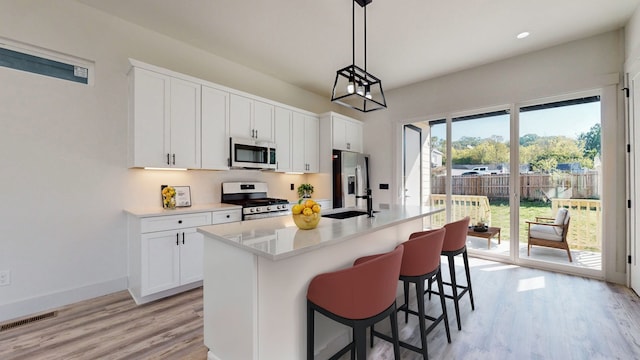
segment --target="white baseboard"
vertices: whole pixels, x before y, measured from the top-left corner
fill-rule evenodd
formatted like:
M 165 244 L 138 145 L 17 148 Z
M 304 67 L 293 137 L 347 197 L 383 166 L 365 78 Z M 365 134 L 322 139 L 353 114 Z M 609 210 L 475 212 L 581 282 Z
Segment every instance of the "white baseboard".
M 25 317 L 34 314 L 40 313 L 76 302 L 85 300 L 128 289 L 127 288 L 128 278 L 127 276 L 120 278 L 100 283 L 53 293 L 5 304 L 0 304 L 0 322 Z

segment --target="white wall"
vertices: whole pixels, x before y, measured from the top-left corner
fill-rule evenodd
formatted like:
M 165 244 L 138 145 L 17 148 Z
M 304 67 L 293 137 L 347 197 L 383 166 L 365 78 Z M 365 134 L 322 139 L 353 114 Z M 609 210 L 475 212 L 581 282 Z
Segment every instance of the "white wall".
M 373 197 L 379 201 L 400 202 L 401 180 L 401 124 L 440 117 L 450 113 L 517 103 L 593 89 L 603 89 L 602 100 L 603 128 L 603 162 L 604 180 L 609 186 L 604 190 L 603 219 L 606 243 L 604 251 L 605 275 L 608 280 L 620 283 L 625 282 L 625 198 L 624 189 L 625 183 L 624 125 L 622 102 L 617 86 L 620 80 L 624 55 L 623 31 L 615 31 L 459 72 L 387 92 L 388 109 L 369 114 L 365 120 L 365 151 L 370 152 L 376 164 L 372 167 L 372 178 L 375 184 L 383 182 L 394 184 L 389 191 L 376 190 Z
M 265 75 L 107 15 L 73 1 L 2 0 L 0 15 L 0 37 L 95 61 L 95 86 L 87 86 L 0 67 L 0 150 L 2 202 L 0 213 L 0 270 L 11 270 L 11 286 L 0 287 L 0 321 L 17 317 L 126 288 L 127 282 L 126 221 L 123 209 L 160 205 L 158 192 L 160 184 L 191 185 L 193 203 L 219 202 L 221 181 L 250 179 L 268 181 L 271 195 L 295 200 L 297 192 L 289 190 L 289 184 L 306 182 L 306 176 L 236 171 L 227 172 L 205 171 L 168 172 L 127 169 L 127 84 L 128 58 L 132 58 L 268 98 L 316 113 L 332 110 L 329 100 Z

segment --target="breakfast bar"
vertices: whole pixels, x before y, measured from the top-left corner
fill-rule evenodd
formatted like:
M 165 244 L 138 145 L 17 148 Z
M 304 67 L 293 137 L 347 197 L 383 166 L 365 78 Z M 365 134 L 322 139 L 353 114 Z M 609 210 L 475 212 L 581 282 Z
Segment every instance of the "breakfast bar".
M 208 360 L 250 359 L 304 359 L 306 350 L 305 303 L 307 286 L 314 275 L 351 266 L 354 259 L 362 256 L 389 251 L 409 237 L 410 233 L 424 229 L 423 219 L 445 209 L 424 207 L 396 207 L 376 213 L 371 219 L 364 215 L 346 219 L 334 219 L 323 217 L 316 229 L 302 231 L 296 227 L 291 216 L 285 216 L 201 227 L 197 230 L 205 236 L 204 251 L 204 343 L 209 349 Z M 316 357 L 326 357 L 348 343 L 351 334 L 346 328 L 318 315 L 316 319 Z

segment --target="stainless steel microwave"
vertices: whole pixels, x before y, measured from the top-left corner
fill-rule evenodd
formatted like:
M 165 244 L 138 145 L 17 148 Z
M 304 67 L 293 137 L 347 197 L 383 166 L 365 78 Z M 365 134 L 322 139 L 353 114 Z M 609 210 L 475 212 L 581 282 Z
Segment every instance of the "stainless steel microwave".
M 240 138 L 231 137 L 230 140 L 230 157 L 231 162 L 230 166 L 233 168 L 241 168 L 275 170 L 276 168 L 276 144 L 271 142 L 252 139 Z

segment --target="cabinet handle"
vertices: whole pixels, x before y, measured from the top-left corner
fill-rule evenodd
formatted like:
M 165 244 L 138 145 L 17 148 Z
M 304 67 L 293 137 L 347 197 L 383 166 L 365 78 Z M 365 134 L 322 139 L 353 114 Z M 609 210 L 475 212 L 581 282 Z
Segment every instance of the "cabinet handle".
M 185 242 L 185 234 L 183 231 L 182 236 L 183 238 L 182 243 L 184 246 Z
M 253 128 L 251 131 L 251 137 L 254 138 L 255 138 L 255 131 Z
M 171 154 L 167 153 L 167 165 L 170 165 L 170 155 Z
M 183 221 L 182 220 L 178 220 L 178 223 L 181 224 L 182 224 Z
M 257 140 L 258 136 L 258 130 L 255 130 L 255 137 Z
M 176 233 L 176 245 L 179 246 L 179 233 Z
M 350 143 L 345 144 L 347 145 L 347 149 L 350 149 Z
M 176 163 L 176 157 L 175 153 L 172 155 L 173 159 L 173 165 L 177 164 Z
M 230 218 L 230 215 L 228 214 L 227 213 L 226 218 Z

